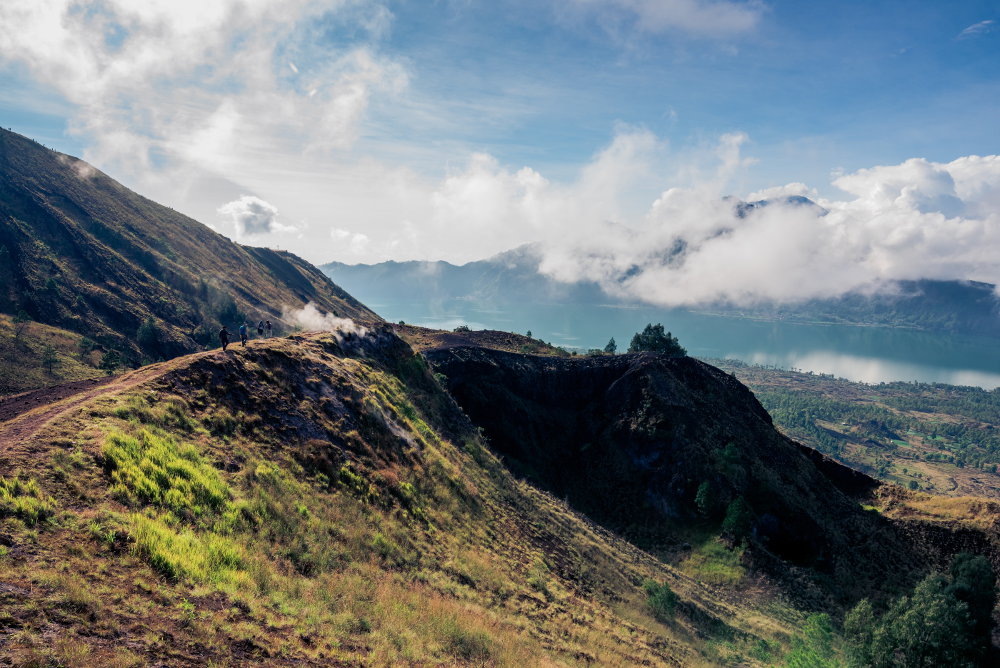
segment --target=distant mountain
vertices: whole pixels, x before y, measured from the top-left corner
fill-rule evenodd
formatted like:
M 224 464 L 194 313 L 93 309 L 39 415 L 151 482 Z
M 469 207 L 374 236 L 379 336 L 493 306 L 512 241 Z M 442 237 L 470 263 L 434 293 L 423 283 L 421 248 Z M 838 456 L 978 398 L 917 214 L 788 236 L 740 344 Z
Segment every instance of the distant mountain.
M 595 282 L 562 283 L 540 273 L 541 254 L 534 246 L 524 246 L 487 259 L 456 265 L 445 262 L 387 262 L 371 265 L 350 265 L 334 262 L 319 266 L 333 280 L 367 303 L 390 303 L 404 300 L 432 304 L 449 300 L 461 300 L 496 306 L 555 303 L 577 305 L 636 304 L 607 295 Z M 683 309 L 741 318 L 839 324 L 894 326 L 950 333 L 1000 336 L 1000 301 L 992 284 L 966 281 L 913 280 L 888 283 L 879 294 L 850 293 L 836 298 L 811 300 L 795 304 L 761 303 L 749 306 L 714 303 Z M 766 206 L 767 201 L 737 204 L 745 211 Z M 818 206 L 807 199 L 793 203 L 804 206 Z
M 337 286 L 313 266 L 290 253 L 239 245 L 196 221 L 134 193 L 83 161 L 48 149 L 27 138 L 5 130 L 0 132 L 0 313 L 26 313 L 35 321 L 84 334 L 106 348 L 117 348 L 132 362 L 186 353 L 213 341 L 221 321 L 234 328 L 242 318 L 281 320 L 282 311 L 312 302 L 322 311 L 374 321 L 381 318 Z M 145 323 L 144 336 L 136 336 Z
M 607 303 L 611 300 L 596 283 L 564 283 L 545 276 L 539 270 L 541 255 L 535 247 L 526 245 L 487 259 L 456 265 L 443 261 L 390 261 L 372 265 L 350 265 L 336 262 L 320 265 L 320 269 L 333 280 L 343 285 L 350 285 L 365 297 L 358 297 L 370 303 L 407 300 L 432 303 L 457 299 L 484 303 L 509 304 L 530 300 L 536 303 Z

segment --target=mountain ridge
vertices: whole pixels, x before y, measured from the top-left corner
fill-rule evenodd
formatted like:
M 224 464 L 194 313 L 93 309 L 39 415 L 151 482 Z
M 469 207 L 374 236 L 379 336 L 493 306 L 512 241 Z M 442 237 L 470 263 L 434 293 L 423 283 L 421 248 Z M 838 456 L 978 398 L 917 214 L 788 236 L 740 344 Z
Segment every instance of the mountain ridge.
M 105 349 L 118 348 L 132 363 L 193 351 L 211 342 L 222 321 L 234 330 L 242 316 L 256 321 L 267 318 L 285 325 L 283 310 L 301 308 L 310 301 L 323 311 L 376 322 L 381 319 L 307 262 L 288 252 L 238 245 L 197 221 L 136 194 L 81 160 L 52 151 L 24 137 L 0 128 L 0 278 L 0 311 L 16 314 L 22 311 L 34 320 L 88 336 Z M 136 332 L 149 320 L 151 327 L 141 342 Z
M 563 283 L 540 272 L 541 254 L 537 246 L 527 245 L 484 259 L 457 265 L 442 261 L 414 261 L 351 265 L 335 262 L 319 265 L 322 271 L 369 303 L 390 303 L 401 298 L 427 304 L 469 302 L 491 308 L 516 305 L 523 302 L 568 304 L 582 306 L 640 306 L 656 308 L 655 304 L 608 295 L 597 282 Z M 681 307 L 663 307 L 665 313 L 673 309 L 732 317 L 764 320 L 857 325 L 897 326 L 931 331 L 1000 337 L 1000 302 L 994 285 L 977 281 L 921 279 L 888 282 L 874 290 L 855 291 L 834 298 L 809 300 L 787 304 L 762 302 L 748 305 L 713 303 Z

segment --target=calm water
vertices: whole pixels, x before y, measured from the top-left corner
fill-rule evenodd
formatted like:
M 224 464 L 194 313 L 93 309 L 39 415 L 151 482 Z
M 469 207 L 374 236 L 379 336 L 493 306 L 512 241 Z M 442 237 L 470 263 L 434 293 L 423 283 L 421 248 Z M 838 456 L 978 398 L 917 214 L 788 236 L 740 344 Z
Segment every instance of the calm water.
M 903 329 L 763 322 L 645 307 L 636 308 L 551 305 L 496 309 L 479 303 L 455 300 L 435 304 L 365 302 L 387 320 L 449 330 L 466 323 L 472 329 L 493 329 L 526 333 L 529 329 L 534 337 L 570 349 L 603 348 L 612 336 L 624 352 L 633 334 L 649 323 L 661 323 L 674 334 L 694 357 L 733 358 L 758 364 L 830 374 L 847 379 L 872 383 L 904 380 L 981 386 L 990 389 L 1000 386 L 1000 340 L 942 335 Z

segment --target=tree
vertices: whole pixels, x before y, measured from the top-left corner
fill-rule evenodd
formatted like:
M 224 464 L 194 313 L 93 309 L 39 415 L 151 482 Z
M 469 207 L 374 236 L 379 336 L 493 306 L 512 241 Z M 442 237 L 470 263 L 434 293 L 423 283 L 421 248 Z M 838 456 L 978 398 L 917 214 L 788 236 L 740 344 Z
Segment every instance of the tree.
M 990 563 L 985 556 L 960 553 L 954 558 L 951 568 L 952 583 L 947 587 L 946 592 L 967 606 L 971 624 L 971 640 L 978 651 L 983 654 L 988 651 L 991 643 L 992 613 L 996 603 L 996 578 Z
M 526 335 L 528 338 L 532 338 L 532 332 L 531 330 L 527 330 Z
M 612 355 L 616 354 L 617 350 L 617 345 L 613 336 L 609 341 L 604 348 L 604 352 Z
M 952 581 L 940 574 L 932 573 L 918 584 L 911 595 L 898 598 L 881 617 L 876 616 L 870 603 L 865 599 L 846 616 L 844 626 L 851 666 L 877 668 L 919 668 L 940 666 L 971 667 L 981 664 L 984 648 L 983 633 L 988 642 L 990 623 L 985 622 L 985 631 L 977 625 L 976 616 L 983 612 L 970 613 L 970 606 L 958 596 L 975 593 L 966 590 L 967 586 L 985 587 L 987 595 L 973 605 L 981 606 L 995 599 L 995 585 L 991 574 L 986 575 L 978 558 L 967 555 L 954 561 Z
M 701 516 L 708 517 L 712 515 L 716 506 L 716 496 L 709 481 L 703 481 L 699 486 L 696 493 L 694 501 L 696 507 Z
M 46 368 L 47 372 L 52 376 L 53 369 L 59 362 L 58 356 L 55 349 L 51 344 L 47 344 L 44 349 L 42 354 L 41 361 L 42 365 Z
M 663 324 L 654 324 L 649 324 L 640 332 L 635 334 L 632 339 L 628 351 L 629 353 L 648 351 L 677 356 L 686 356 L 686 350 L 680 345 L 678 340 L 669 332 L 664 332 Z
M 138 328 L 136 336 L 136 340 L 140 348 L 144 351 L 150 354 L 158 353 L 160 340 L 158 329 L 155 322 L 152 317 L 148 317 Z
M 120 354 L 117 350 L 112 349 L 105 351 L 99 364 L 99 368 L 105 371 L 109 375 L 113 375 L 116 370 L 122 365 L 122 359 Z
M 20 340 L 31 320 L 31 318 L 25 310 L 20 309 L 13 320 L 14 330 L 14 336 L 15 342 Z
M 727 509 L 725 517 L 722 524 L 722 532 L 734 541 L 734 543 L 746 538 L 750 533 L 753 517 L 752 510 L 742 496 L 740 496 L 730 503 Z

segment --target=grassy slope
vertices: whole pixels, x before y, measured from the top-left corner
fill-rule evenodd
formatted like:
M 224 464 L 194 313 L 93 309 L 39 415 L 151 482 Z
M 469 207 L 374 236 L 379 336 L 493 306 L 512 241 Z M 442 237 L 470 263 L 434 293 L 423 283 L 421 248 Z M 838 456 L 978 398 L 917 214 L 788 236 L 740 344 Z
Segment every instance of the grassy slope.
M 24 323 L 20 335 L 16 336 L 13 320 L 9 315 L 0 314 L 0 395 L 18 392 L 45 386 L 102 376 L 103 372 L 96 367 L 100 356 L 95 352 L 80 352 L 81 335 L 33 322 Z M 43 362 L 45 350 L 50 346 L 55 352 L 57 361 L 50 370 Z
M 235 334 L 238 317 L 280 320 L 284 308 L 299 308 L 311 300 L 321 310 L 345 317 L 376 320 L 380 318 L 335 285 L 316 268 L 290 253 L 238 245 L 198 222 L 136 194 L 80 160 L 47 149 L 20 135 L 0 129 L 0 311 L 13 314 L 23 309 L 35 320 L 87 335 L 106 346 L 120 347 L 134 359 L 168 357 L 197 349 L 195 338 L 214 337 L 222 317 Z M 152 317 L 160 340 L 141 352 L 135 343 L 138 327 Z
M 1000 498 L 1000 480 L 995 469 L 1000 453 L 994 444 L 1000 425 L 997 392 L 938 384 L 898 383 L 871 385 L 820 375 L 751 366 L 713 359 L 714 364 L 733 373 L 755 393 L 774 418 L 776 424 L 791 437 L 884 480 L 943 495 Z M 883 428 L 884 423 L 903 425 L 896 432 Z M 800 410 L 803 400 L 809 400 L 808 417 Z M 784 409 L 790 400 L 797 402 L 790 411 Z
M 31 440 L 6 446 L 0 494 L 0 651 L 17 665 L 139 665 L 155 663 L 218 665 L 318 663 L 532 665 L 713 664 L 772 660 L 801 616 L 765 594 L 731 600 L 593 526 L 562 503 L 511 477 L 428 372 L 423 360 L 389 334 L 339 340 L 333 335 L 278 339 L 231 351 L 205 353 L 160 364 L 155 379 L 118 395 L 105 395 L 45 427 Z M 682 596 L 675 619 L 662 624 L 650 614 L 641 585 L 647 578 L 667 583 Z M 741 578 L 739 566 L 708 558 L 691 566 L 752 591 L 761 585 Z

